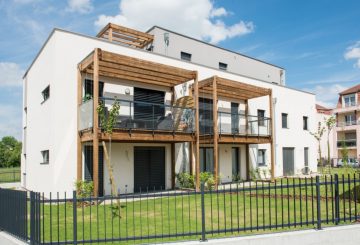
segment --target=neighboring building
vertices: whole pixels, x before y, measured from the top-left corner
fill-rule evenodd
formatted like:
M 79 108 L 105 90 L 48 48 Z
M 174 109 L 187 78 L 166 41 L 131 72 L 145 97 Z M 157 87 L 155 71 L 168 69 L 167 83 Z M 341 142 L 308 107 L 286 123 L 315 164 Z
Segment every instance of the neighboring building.
M 95 37 L 54 29 L 24 76 L 23 148 L 22 167 L 22 187 L 41 192 L 73 190 L 76 179 L 94 180 L 97 195 L 111 194 L 108 171 L 104 162 L 106 153 L 110 155 L 114 170 L 116 186 L 122 192 L 131 192 L 146 188 L 169 189 L 174 188 L 176 183 L 175 174 L 186 171 L 194 173 L 209 171 L 221 176 L 223 182 L 231 182 L 234 174 L 244 179 L 249 179 L 251 171 L 258 168 L 270 178 L 270 171 L 274 177 L 302 174 L 307 164 L 311 172 L 317 172 L 316 159 L 316 142 L 308 131 L 315 131 L 316 125 L 315 95 L 284 86 L 285 82 L 283 69 L 254 59 L 227 51 L 187 37 L 170 32 L 170 43 L 164 56 L 160 43 L 164 40 L 163 34 L 153 33 L 164 29 L 155 27 L 146 33 L 110 24 Z M 98 101 L 104 101 L 108 113 L 115 99 L 120 102 L 120 113 L 109 145 L 109 137 L 102 132 L 97 109 Z M 226 57 L 230 54 L 250 68 L 237 67 Z M 206 53 L 206 60 L 199 59 L 196 50 L 215 49 Z M 223 63 L 219 67 L 205 63 L 213 59 Z M 184 38 L 173 47 L 175 37 Z M 188 54 L 180 54 L 184 51 L 191 54 L 190 63 Z
M 360 84 L 350 88 L 339 93 L 339 97 L 337 105 L 333 112 L 336 116 L 337 123 L 334 134 L 334 156 L 335 160 L 341 158 L 344 147 L 347 148 L 348 153 L 348 157 L 352 159 L 358 159 L 360 156 L 360 125 L 359 121 L 360 117 L 360 106 L 359 102 L 360 96 Z
M 325 121 L 329 119 L 332 115 L 333 117 L 332 110 L 334 109 L 327 108 L 322 106 L 318 104 L 316 104 L 317 116 L 316 114 L 317 120 L 317 122 L 322 124 L 323 127 L 324 125 L 326 129 L 320 143 L 322 155 L 322 163 L 326 165 L 328 158 L 328 140 L 329 138 L 330 152 L 330 158 L 333 165 L 334 154 L 334 136 L 335 126 L 329 133 L 326 127 Z M 317 156 L 318 162 L 319 160 L 319 152 Z

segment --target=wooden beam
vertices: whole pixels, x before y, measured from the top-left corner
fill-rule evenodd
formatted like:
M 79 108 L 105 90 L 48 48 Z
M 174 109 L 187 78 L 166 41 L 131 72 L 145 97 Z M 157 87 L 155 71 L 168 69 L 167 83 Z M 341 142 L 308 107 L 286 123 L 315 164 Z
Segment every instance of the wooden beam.
M 108 34 L 109 32 L 108 37 L 109 41 L 113 41 L 113 30 L 111 26 L 109 29 L 109 30 Z
M 199 98 L 198 79 L 198 74 L 196 71 L 194 81 L 194 90 L 195 110 L 195 138 L 196 136 L 195 142 L 196 146 L 195 151 L 195 156 L 196 172 L 195 170 L 196 178 L 196 190 L 199 191 L 200 189 L 200 162 L 199 153 L 200 149 L 199 140 L 199 133 L 200 135 L 199 128 Z
M 100 63 L 99 63 L 101 68 L 104 67 L 113 68 L 118 70 L 122 70 L 136 73 L 137 74 L 150 75 L 148 76 L 158 77 L 166 79 L 175 81 L 181 83 L 185 80 L 184 79 L 180 77 L 173 75 L 165 74 L 157 72 L 152 71 L 150 70 L 146 70 L 138 68 L 125 65 L 121 64 L 118 64 L 110 62 L 100 61 Z
M 105 51 L 102 51 L 102 56 L 101 60 L 104 61 L 116 63 L 138 68 L 162 73 L 167 74 L 178 76 L 184 78 L 184 82 L 188 81 L 193 79 L 195 75 L 195 72 L 172 66 L 162 64 L 150 61 L 143 60 L 136 58 L 131 57 L 113 53 Z
M 250 179 L 250 166 L 249 151 L 249 144 L 246 144 L 246 178 L 248 182 Z
M 174 189 L 175 189 L 175 143 L 171 143 L 171 188 Z
M 271 137 L 267 136 L 259 136 L 261 137 L 255 136 L 238 135 L 226 134 L 221 134 L 221 136 L 218 140 L 219 144 L 267 144 L 271 142 Z M 212 144 L 213 142 L 212 136 L 201 136 L 200 139 L 200 144 Z
M 271 148 L 271 180 L 273 181 L 275 178 L 275 150 L 274 148 L 275 146 L 273 141 L 274 137 L 273 132 L 274 134 L 273 123 L 273 100 L 272 91 L 269 96 L 269 106 L 270 122 L 269 120 L 270 125 L 269 125 L 271 137 L 270 150 Z
M 194 164 L 193 157 L 194 149 L 193 151 L 194 145 L 194 144 L 191 140 L 191 142 L 189 142 L 189 169 L 190 175 L 193 175 L 194 171 L 194 167 L 193 162 Z
M 77 75 L 77 133 L 76 131 L 77 139 L 77 179 L 78 181 L 82 180 L 82 146 L 80 132 L 79 126 L 80 120 L 80 109 L 79 109 L 82 103 L 82 77 L 81 72 L 79 67 L 78 66 Z
M 86 69 L 91 65 L 93 64 L 94 58 L 94 51 L 91 52 L 91 53 L 80 62 L 78 66 L 81 72 L 82 72 Z
M 169 131 L 165 132 L 165 131 L 140 130 L 133 129 L 130 133 L 128 129 L 114 129 L 112 136 L 112 141 L 115 142 L 168 142 L 166 143 L 175 142 L 187 142 L 194 141 L 195 136 L 190 133 L 180 133 Z M 100 132 L 99 137 L 100 140 L 108 141 L 108 136 Z
M 94 54 L 94 64 L 93 85 L 93 174 L 94 192 L 94 196 L 97 197 L 99 193 L 99 144 L 98 133 L 99 129 L 98 114 L 97 109 L 99 102 L 99 49 L 95 49 Z
M 217 122 L 218 114 L 218 108 L 217 89 L 217 78 L 215 75 L 213 78 L 213 95 L 212 93 L 213 101 L 213 109 L 212 107 L 213 113 L 213 149 L 214 170 L 215 184 L 215 188 L 217 188 L 218 182 L 217 184 L 218 174 L 218 126 Z
M 245 133 L 248 134 L 248 125 L 249 127 L 248 122 L 248 100 L 245 100 Z

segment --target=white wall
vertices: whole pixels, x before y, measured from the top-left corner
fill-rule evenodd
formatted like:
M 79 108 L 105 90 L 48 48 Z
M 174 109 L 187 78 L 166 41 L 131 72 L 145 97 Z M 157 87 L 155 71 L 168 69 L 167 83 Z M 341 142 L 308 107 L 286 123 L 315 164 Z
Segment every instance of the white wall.
M 77 100 L 76 96 L 77 80 L 77 64 L 92 51 L 97 48 L 138 58 L 192 70 L 197 70 L 200 80 L 216 75 L 229 79 L 267 88 L 271 88 L 277 101 L 275 108 L 276 171 L 276 175 L 282 175 L 282 147 L 296 147 L 296 155 L 295 164 L 300 168 L 303 164 L 303 147 L 310 147 L 310 166 L 314 171 L 316 167 L 316 161 L 315 142 L 308 132 L 302 130 L 302 115 L 309 116 L 309 130 L 315 130 L 315 95 L 269 83 L 198 65 L 136 49 L 126 47 L 100 40 L 59 30 L 55 31 L 26 76 L 28 87 L 27 144 L 26 151 L 27 157 L 23 164 L 26 168 L 27 178 L 27 188 L 39 191 L 56 191 L 71 190 L 76 179 L 76 168 Z M 50 165 L 40 165 L 41 159 L 40 150 L 50 149 Z M 49 83 L 51 87 L 51 94 L 48 101 L 41 105 L 41 92 Z M 281 129 L 281 112 L 288 112 L 290 129 Z M 264 106 L 265 101 L 255 100 L 250 104 L 250 113 Z
M 228 71 L 236 73 L 240 75 L 247 76 L 258 79 L 279 84 L 285 84 L 285 70 L 279 67 L 274 66 L 258 60 L 213 46 L 172 32 L 156 27 L 149 32 L 155 36 L 153 44 L 154 48 L 154 52 L 175 58 L 180 59 L 180 52 L 192 53 L 191 62 L 201 64 L 218 69 L 219 65 L 219 62 L 226 63 Z M 169 45 L 167 48 L 164 41 L 164 33 L 169 33 Z

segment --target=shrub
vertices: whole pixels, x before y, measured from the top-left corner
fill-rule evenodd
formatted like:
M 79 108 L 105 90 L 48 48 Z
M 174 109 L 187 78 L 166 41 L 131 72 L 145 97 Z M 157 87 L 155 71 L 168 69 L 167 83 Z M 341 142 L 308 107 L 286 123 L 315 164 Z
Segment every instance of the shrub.
M 194 176 L 188 173 L 185 172 L 183 173 L 176 174 L 176 178 L 178 179 L 180 186 L 180 187 L 185 188 L 195 188 L 195 185 Z
M 201 172 L 199 178 L 200 176 L 200 182 L 203 182 L 205 186 L 208 190 L 213 190 L 215 185 L 215 178 L 213 174 L 209 172 Z M 218 176 L 217 182 L 219 183 L 221 179 Z
M 90 197 L 93 193 L 94 189 L 94 185 L 92 181 L 86 181 L 80 180 L 75 182 L 75 186 L 77 195 L 77 197 L 81 198 L 85 198 Z

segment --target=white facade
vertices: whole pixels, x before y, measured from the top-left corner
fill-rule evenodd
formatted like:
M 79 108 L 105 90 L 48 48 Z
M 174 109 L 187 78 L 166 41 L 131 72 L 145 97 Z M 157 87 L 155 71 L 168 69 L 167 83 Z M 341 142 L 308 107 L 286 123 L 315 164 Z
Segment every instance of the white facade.
M 192 63 L 142 50 L 126 47 L 103 40 L 61 30 L 55 29 L 24 77 L 24 108 L 28 111 L 24 113 L 24 146 L 22 164 L 22 184 L 25 188 L 41 192 L 60 191 L 69 191 L 73 189 L 76 178 L 77 144 L 77 64 L 92 51 L 96 48 L 133 57 L 191 70 L 197 70 L 200 80 L 216 75 L 225 78 L 266 88 L 271 88 L 274 100 L 274 126 L 275 162 L 275 176 L 283 176 L 283 167 L 282 150 L 284 146 L 294 148 L 295 156 L 294 160 L 295 174 L 299 174 L 304 166 L 304 148 L 309 147 L 309 166 L 312 172 L 316 172 L 316 142 L 307 130 L 303 130 L 303 116 L 307 116 L 309 120 L 309 130 L 314 131 L 316 123 L 315 96 L 312 94 L 244 76 L 197 64 Z M 115 175 L 119 177 L 118 187 L 122 191 L 127 188 L 131 191 L 133 184 L 133 147 L 140 144 L 117 144 L 112 145 L 112 159 L 114 163 Z M 231 180 L 231 145 L 219 145 L 219 159 L 220 173 L 224 180 Z M 258 109 L 265 109 L 268 116 L 268 98 L 264 98 L 249 100 L 249 115 L 256 115 Z M 176 144 L 176 169 L 183 169 L 184 158 L 189 159 L 187 144 Z M 250 153 L 251 165 L 255 168 L 257 164 L 257 149 L 266 149 L 266 162 L 270 165 L 270 145 L 250 145 Z M 123 87 L 119 86 L 114 90 L 120 92 L 127 87 L 131 89 L 137 84 L 129 82 L 122 82 Z M 281 113 L 288 113 L 288 128 L 283 129 L 281 123 Z M 42 150 L 49 150 L 50 155 L 48 164 L 42 164 L 43 158 L 41 154 Z M 41 92 L 50 84 L 50 98 L 44 102 Z M 164 144 L 166 151 L 166 166 L 170 164 L 169 145 Z M 169 188 L 171 175 L 166 167 L 166 187 Z M 110 190 L 105 169 L 104 181 L 106 193 Z M 244 158 L 245 147 L 237 145 L 241 148 L 241 158 Z M 219 97 L 219 106 L 223 103 Z M 114 92 L 109 86 L 109 93 Z
M 285 70 L 282 68 L 256 59 L 228 50 L 194 39 L 160 27 L 155 26 L 147 32 L 154 35 L 153 52 L 167 56 L 179 59 L 181 58 L 181 52 L 185 52 L 191 55 L 191 62 L 194 63 L 199 64 L 218 69 L 219 67 L 219 62 L 223 63 L 227 65 L 227 70 L 234 73 L 251 78 L 276 84 L 285 85 Z M 168 40 L 167 45 L 164 40 L 164 33 L 167 33 Z

